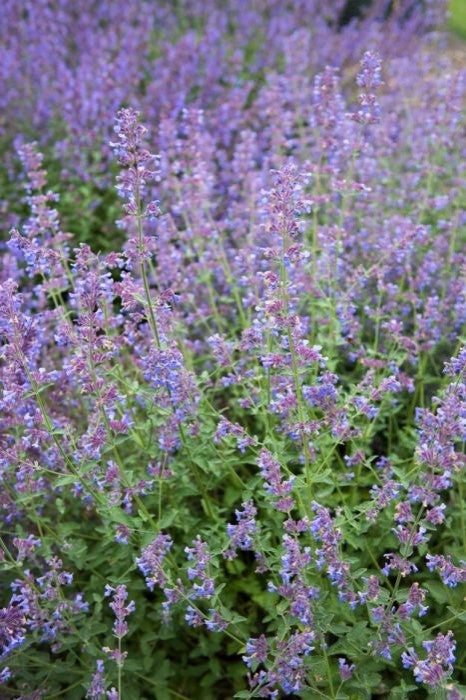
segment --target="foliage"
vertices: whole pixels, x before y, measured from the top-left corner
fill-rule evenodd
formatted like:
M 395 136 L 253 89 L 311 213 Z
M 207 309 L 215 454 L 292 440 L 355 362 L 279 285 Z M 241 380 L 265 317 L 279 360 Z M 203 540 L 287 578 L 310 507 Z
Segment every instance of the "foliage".
M 450 10 L 450 21 L 452 28 L 464 37 L 466 34 L 466 7 L 464 3 L 459 0 L 452 0 Z

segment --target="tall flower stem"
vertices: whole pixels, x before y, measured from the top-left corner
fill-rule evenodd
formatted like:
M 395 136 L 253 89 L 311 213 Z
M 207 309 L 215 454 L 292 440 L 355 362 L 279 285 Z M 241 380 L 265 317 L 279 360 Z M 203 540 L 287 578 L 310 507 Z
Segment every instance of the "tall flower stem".
M 300 432 L 304 459 L 306 482 L 309 500 L 312 498 L 312 480 L 309 448 L 308 441 L 304 431 L 304 426 L 306 419 L 306 413 L 299 374 L 299 370 L 294 342 L 292 332 L 288 318 L 289 310 L 289 302 L 287 290 L 288 281 L 288 277 L 284 260 L 286 248 L 286 240 L 283 236 L 282 256 L 280 263 L 281 298 L 283 306 L 283 312 L 286 319 L 286 329 L 292 366 L 292 371 L 295 390 L 298 407 L 298 414 L 301 425 Z

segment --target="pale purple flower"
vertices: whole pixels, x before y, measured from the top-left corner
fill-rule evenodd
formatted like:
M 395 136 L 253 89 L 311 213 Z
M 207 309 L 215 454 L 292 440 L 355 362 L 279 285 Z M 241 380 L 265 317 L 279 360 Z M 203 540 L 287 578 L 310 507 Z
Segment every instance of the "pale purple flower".
M 163 533 L 159 533 L 152 542 L 141 551 L 141 556 L 136 559 L 136 563 L 146 579 L 146 583 L 150 590 L 153 590 L 156 585 L 162 587 L 166 581 L 166 575 L 164 571 L 164 559 L 171 548 L 173 543 L 171 537 Z
M 354 672 L 355 668 L 355 664 L 348 664 L 347 660 L 343 658 L 339 658 L 338 661 L 340 678 L 343 681 L 349 680 L 352 676 Z
M 127 590 L 125 585 L 120 585 L 113 587 L 107 584 L 105 587 L 105 597 L 112 597 L 112 601 L 110 603 L 110 607 L 113 611 L 116 617 L 113 627 L 113 631 L 115 636 L 120 639 L 128 633 L 128 625 L 126 621 L 127 616 L 136 610 L 134 601 L 130 601 L 127 605 L 126 602 L 128 595 Z

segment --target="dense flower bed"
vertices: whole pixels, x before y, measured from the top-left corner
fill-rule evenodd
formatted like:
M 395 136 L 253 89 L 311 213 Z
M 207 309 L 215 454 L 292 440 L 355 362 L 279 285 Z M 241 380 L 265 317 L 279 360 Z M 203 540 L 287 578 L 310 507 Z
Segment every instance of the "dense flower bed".
M 344 2 L 165 2 L 5 1 L 0 28 L 2 178 L 4 231 L 0 272 L 0 606 L 0 697 L 132 700 L 176 698 L 436 698 L 464 698 L 464 553 L 466 530 L 462 482 L 465 430 L 465 324 L 464 68 L 448 55 L 442 2 L 375 2 L 364 16 L 344 25 Z

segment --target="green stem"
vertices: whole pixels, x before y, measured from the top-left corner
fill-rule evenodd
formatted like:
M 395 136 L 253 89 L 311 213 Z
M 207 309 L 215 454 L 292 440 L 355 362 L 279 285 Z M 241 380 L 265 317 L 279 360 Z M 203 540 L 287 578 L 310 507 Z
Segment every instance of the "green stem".
M 308 441 L 304 431 L 304 425 L 306 421 L 304 402 L 303 398 L 296 353 L 291 329 L 288 319 L 286 322 L 286 328 L 289 347 L 291 357 L 293 378 L 298 406 L 298 412 L 299 420 L 302 426 L 301 431 L 301 437 L 305 466 L 305 475 L 309 501 L 312 499 L 312 485 L 311 480 L 310 457 Z M 280 263 L 281 293 L 284 317 L 287 318 L 289 311 L 289 305 L 287 291 L 288 278 L 284 261 L 284 257 L 286 249 L 286 242 L 284 236 L 283 240 L 282 257 Z
M 157 346 L 160 350 L 161 345 L 157 322 L 153 307 L 147 275 L 143 258 L 143 238 L 142 215 L 142 210 L 140 194 L 139 181 L 136 186 L 135 200 L 137 213 L 136 214 L 138 238 L 138 243 L 139 253 L 141 257 L 141 264 L 140 264 L 146 301 L 149 313 L 149 322 L 156 341 Z

